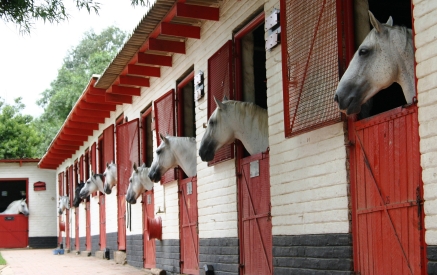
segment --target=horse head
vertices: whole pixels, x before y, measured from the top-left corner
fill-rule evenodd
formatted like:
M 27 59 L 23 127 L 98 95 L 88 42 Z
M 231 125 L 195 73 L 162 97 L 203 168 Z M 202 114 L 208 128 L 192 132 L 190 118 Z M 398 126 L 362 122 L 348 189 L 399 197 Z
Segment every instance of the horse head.
M 104 188 L 103 186 L 104 184 L 104 178 L 102 174 L 96 174 L 95 175 L 93 171 L 91 173 L 91 177 L 88 179 L 84 185 L 84 187 L 80 190 L 80 194 L 79 194 L 82 199 L 87 197 L 92 193 L 98 191 L 99 191 L 103 192 Z
M 414 53 L 412 43 L 411 30 L 402 27 L 394 26 L 391 16 L 388 20 L 386 24 L 381 24 L 369 10 L 370 21 L 373 27 L 354 55 L 346 71 L 339 82 L 334 98 L 338 105 L 340 110 L 348 115 L 359 113 L 363 104 L 381 90 L 386 88 L 395 82 L 399 83 L 402 88 L 407 103 L 411 103 L 415 95 L 414 74 Z
M 22 199 L 20 202 L 19 207 L 19 212 L 24 214 L 26 217 L 29 216 L 29 212 L 28 207 L 26 201 L 26 199 Z
M 80 192 L 82 188 L 83 188 L 85 184 L 84 182 L 80 182 L 75 189 L 75 196 L 73 201 L 73 205 L 74 207 L 78 207 L 80 204 L 82 200 L 80 196 Z
M 107 162 L 106 167 L 106 168 L 103 174 L 103 175 L 105 178 L 104 188 L 104 192 L 107 194 L 111 194 L 113 186 L 115 186 L 117 183 L 117 167 L 113 160 L 112 162 L 108 164 Z
M 126 200 L 128 203 L 135 204 L 138 198 L 142 193 L 152 189 L 154 184 L 153 183 L 148 176 L 149 171 L 144 162 L 141 167 L 137 167 L 136 162 L 133 165 L 133 171 L 131 176 L 129 179 L 129 184 L 126 195 Z
M 214 97 L 217 107 L 208 120 L 208 124 L 200 145 L 199 152 L 202 161 L 210 161 L 214 159 L 216 151 L 225 145 L 233 143 L 235 139 L 239 139 L 247 150 L 251 155 L 263 152 L 268 149 L 268 118 L 267 111 L 253 103 L 229 100 L 225 97 L 222 103 Z
M 70 209 L 70 201 L 68 196 L 62 196 L 59 198 L 58 205 L 58 214 L 61 215 L 65 209 Z
M 199 154 L 203 162 L 204 161 L 213 161 L 216 151 L 225 145 L 232 143 L 235 139 L 234 131 L 229 124 L 230 120 L 229 115 L 229 107 L 226 103 L 227 99 L 226 96 L 223 101 L 218 100 L 214 97 L 217 107 L 210 117 L 208 121 L 207 127 L 201 142 L 199 150 Z
M 186 174 L 190 177 L 197 175 L 196 146 L 195 138 L 189 137 L 176 137 L 170 136 L 164 137 L 161 133 L 160 136 L 162 142 L 155 152 L 154 158 L 148 173 L 148 177 L 154 182 L 159 182 L 164 174 L 170 169 L 179 165 Z

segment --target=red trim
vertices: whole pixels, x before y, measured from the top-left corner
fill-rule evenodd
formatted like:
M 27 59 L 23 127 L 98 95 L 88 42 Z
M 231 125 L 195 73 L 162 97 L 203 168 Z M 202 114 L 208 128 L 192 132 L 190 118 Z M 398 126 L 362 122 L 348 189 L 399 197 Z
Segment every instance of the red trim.
M 78 105 L 80 109 L 92 110 L 111 111 L 115 111 L 116 109 L 116 105 L 111 105 L 94 103 L 90 103 L 85 101 L 81 101 Z M 67 126 L 70 121 L 69 121 L 66 124 Z M 97 124 L 97 128 L 98 130 L 98 126 Z M 83 127 L 78 127 L 81 128 Z
M 0 163 L 21 163 L 34 162 L 38 162 L 41 160 L 39 159 L 0 159 Z
M 87 137 L 93 135 L 93 130 L 81 129 L 76 128 L 72 128 L 64 127 L 63 130 L 64 133 L 68 135 L 72 135 L 85 136 Z
M 142 163 L 146 163 L 147 150 L 146 143 L 146 132 L 145 134 L 146 129 L 147 129 L 145 124 L 146 122 L 146 117 L 152 114 L 152 107 L 149 107 L 141 116 L 141 130 L 140 128 L 141 134 L 141 152 L 140 156 Z M 152 134 L 152 132 L 151 132 L 147 134 Z
M 99 124 L 97 123 L 81 123 L 72 121 L 68 121 L 65 125 L 68 127 L 73 128 L 75 128 L 87 130 L 98 130 L 99 128 Z M 116 106 L 114 105 L 113 105 L 114 107 Z M 90 103 L 85 103 L 88 104 Z
M 190 5 L 182 3 L 177 3 L 176 6 L 176 16 L 178 17 L 182 17 L 198 19 L 209 20 L 218 21 L 219 19 L 219 15 L 220 13 L 219 8 L 213 7 L 200 6 L 194 5 Z
M 123 95 L 111 94 L 107 93 L 105 97 L 106 97 L 106 101 L 111 102 L 113 102 L 119 104 L 124 104 L 122 103 L 131 104 L 132 102 L 132 97 L 127 95 Z

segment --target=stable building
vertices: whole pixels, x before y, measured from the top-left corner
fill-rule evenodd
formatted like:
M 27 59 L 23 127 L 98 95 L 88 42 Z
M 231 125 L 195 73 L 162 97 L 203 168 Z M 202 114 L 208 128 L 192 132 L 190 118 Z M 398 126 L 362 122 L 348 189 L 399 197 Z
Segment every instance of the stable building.
M 0 248 L 52 248 L 57 246 L 56 213 L 57 201 L 55 179 L 56 171 L 52 169 L 40 169 L 37 165 L 40 159 L 27 159 L 8 159 L 0 160 L 0 212 L 5 211 L 9 204 L 15 201 L 24 199 L 27 204 L 29 215 L 17 214 L 8 214 L 0 215 Z
M 117 162 L 118 182 L 110 194 L 93 194 L 77 207 L 60 216 L 59 237 L 68 249 L 112 258 L 125 257 L 128 264 L 138 267 L 163 269 L 169 274 L 202 274 L 212 267 L 217 274 L 301 274 L 321 272 L 344 274 L 432 274 L 436 268 L 437 242 L 435 226 L 435 161 L 437 153 L 434 125 L 436 98 L 436 40 L 437 6 L 426 0 L 378 1 L 371 0 L 351 1 L 247 0 L 237 1 L 157 0 L 141 21 L 119 53 L 100 76 L 93 76 L 40 162 L 38 167 L 56 170 L 57 194 L 73 196 L 76 186 L 93 172 L 103 173 L 107 163 Z M 154 152 L 161 142 L 158 134 L 194 137 L 199 147 L 209 117 L 216 108 L 214 97 L 221 100 L 225 96 L 230 99 L 253 102 L 267 110 L 269 146 L 264 153 L 250 156 L 239 141 L 222 148 L 213 161 L 205 163 L 197 156 L 197 177 L 188 177 L 179 169 L 170 170 L 142 198 L 141 203 L 127 204 L 125 198 L 133 163 L 151 165 Z M 338 83 L 354 53 L 370 30 L 368 9 L 383 23 L 392 15 L 395 24 L 412 28 L 415 49 L 416 95 L 413 104 L 407 106 L 399 86 L 395 85 L 375 96 L 372 110 L 366 117 L 342 115 L 333 99 Z

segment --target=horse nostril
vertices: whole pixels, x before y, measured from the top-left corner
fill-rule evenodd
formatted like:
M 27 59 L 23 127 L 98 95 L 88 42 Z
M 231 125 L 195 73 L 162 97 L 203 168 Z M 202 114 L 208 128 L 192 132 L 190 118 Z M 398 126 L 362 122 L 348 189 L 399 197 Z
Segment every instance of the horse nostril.
M 339 95 L 335 94 L 334 99 L 334 101 L 338 103 L 338 96 Z

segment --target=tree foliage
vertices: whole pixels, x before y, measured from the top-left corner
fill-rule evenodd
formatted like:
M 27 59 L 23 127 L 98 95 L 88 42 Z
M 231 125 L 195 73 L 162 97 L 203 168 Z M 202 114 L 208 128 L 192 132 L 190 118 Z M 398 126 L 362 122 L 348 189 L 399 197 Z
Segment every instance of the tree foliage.
M 21 102 L 22 98 L 20 97 L 15 100 L 15 104 L 13 105 L 6 104 L 4 100 L 0 98 L 0 159 L 34 158 L 37 157 L 37 147 L 40 143 L 41 139 L 34 127 L 32 123 L 33 117 L 29 115 L 24 115 L 20 113 L 24 109 L 25 105 Z
M 44 113 L 34 121 L 44 139 L 37 151 L 42 155 L 45 151 L 70 112 L 72 108 L 88 83 L 93 74 L 101 74 L 112 60 L 127 38 L 127 34 L 116 27 L 110 27 L 97 34 L 92 30 L 85 33 L 83 38 L 76 47 L 69 50 L 66 56 L 55 80 L 51 81 L 50 88 L 41 93 L 41 97 L 37 102 L 38 105 L 44 108 Z
M 64 4 L 64 0 L 46 0 L 42 1 L 28 0 L 0 0 L 0 19 L 6 22 L 10 22 L 17 25 L 22 33 L 30 33 L 31 28 L 35 21 L 42 20 L 45 22 L 47 21 L 51 23 L 58 23 L 66 20 L 70 17 Z M 100 3 L 93 0 L 73 0 L 76 6 L 80 10 L 85 9 L 89 12 L 94 11 L 97 15 L 100 8 Z M 134 6 L 141 5 L 149 5 L 149 0 L 131 0 L 131 4 Z

